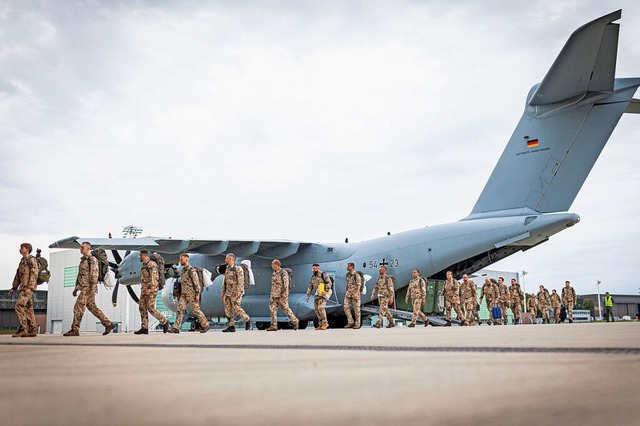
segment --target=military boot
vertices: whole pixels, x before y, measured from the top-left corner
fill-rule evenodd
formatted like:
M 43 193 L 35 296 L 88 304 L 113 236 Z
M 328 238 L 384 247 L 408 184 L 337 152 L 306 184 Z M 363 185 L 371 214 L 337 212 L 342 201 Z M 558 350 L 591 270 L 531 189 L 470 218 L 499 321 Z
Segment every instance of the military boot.
M 63 334 L 63 336 L 80 336 L 79 331 L 69 330 L 69 331 Z
M 103 335 L 108 335 L 115 327 L 116 326 L 112 323 L 106 327 L 104 333 L 103 331 Z
M 168 332 L 168 333 L 175 334 L 179 334 L 180 332 L 180 330 L 176 328 L 171 328 Z
M 450 327 L 451 326 L 451 322 L 450 320 L 446 320 L 446 324 L 445 325 L 446 327 Z
M 251 330 L 251 322 L 250 320 L 245 322 L 245 330 Z
M 393 321 L 389 322 L 389 323 L 386 328 L 391 328 L 395 327 L 395 323 L 396 322 Z
M 354 323 L 349 323 L 343 328 L 352 328 L 354 327 Z
M 297 321 L 292 324 L 293 328 L 294 331 L 299 329 L 299 321 Z
M 23 330 L 20 330 L 18 331 L 11 336 L 13 337 L 25 337 L 29 334 L 27 332 Z
M 235 332 L 236 330 L 235 331 L 235 326 L 229 326 L 223 330 L 221 331 L 224 333 Z
M 329 326 L 328 324 L 324 324 L 320 326 L 319 330 L 326 330 L 330 327 Z
M 571 319 L 569 319 L 569 323 L 573 323 L 573 320 Z
M 378 328 L 378 330 L 381 326 L 379 322 L 376 322 L 373 326 L 374 328 Z
M 408 327 L 413 328 L 415 327 L 415 323 L 412 322 L 408 324 Z
M 277 331 L 277 329 L 278 331 L 277 326 L 271 325 L 270 327 L 265 330 L 268 331 Z
M 200 333 L 207 333 L 210 328 L 210 326 L 207 322 L 204 326 L 204 327 L 201 328 Z
M 168 319 L 165 323 L 165 324 L 162 325 L 163 329 L 163 333 L 167 333 L 169 330 L 169 324 Z
M 149 334 L 149 332 L 147 328 L 142 328 L 135 332 L 133 333 L 136 335 Z
M 424 323 L 424 325 L 426 328 L 429 324 L 429 320 L 427 318 Z
M 23 337 L 35 337 L 37 336 L 37 332 L 33 331 L 32 331 L 28 333 L 27 334 L 22 336 Z

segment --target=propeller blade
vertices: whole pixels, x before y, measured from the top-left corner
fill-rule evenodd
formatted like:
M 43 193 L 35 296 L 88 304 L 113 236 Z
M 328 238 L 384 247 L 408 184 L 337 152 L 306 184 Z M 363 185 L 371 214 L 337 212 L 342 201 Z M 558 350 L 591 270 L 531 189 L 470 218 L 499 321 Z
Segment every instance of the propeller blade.
M 117 250 L 112 250 L 112 254 L 114 258 L 118 265 L 122 263 L 122 258 Z
M 139 303 L 139 299 L 137 295 L 136 295 L 134 291 L 131 287 L 132 286 L 126 286 L 128 292 L 132 299 L 133 299 L 135 303 Z
M 112 294 L 112 301 L 113 307 L 116 307 L 117 305 L 117 301 L 118 291 L 120 283 L 120 281 L 118 278 L 114 287 Z
M 221 275 L 225 273 L 227 265 L 225 264 L 220 264 L 222 265 L 218 265 L 215 267 L 215 271 L 217 272 L 217 274 Z

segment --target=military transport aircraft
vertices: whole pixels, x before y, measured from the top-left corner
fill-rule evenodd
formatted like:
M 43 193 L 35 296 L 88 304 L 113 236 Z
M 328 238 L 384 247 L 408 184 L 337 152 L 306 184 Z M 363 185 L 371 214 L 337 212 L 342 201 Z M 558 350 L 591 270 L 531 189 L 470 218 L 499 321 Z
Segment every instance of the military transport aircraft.
M 640 100 L 632 99 L 640 83 L 640 78 L 615 78 L 619 25 L 612 23 L 622 17 L 619 9 L 582 26 L 573 33 L 541 82 L 532 87 L 526 98 L 523 115 L 478 200 L 468 216 L 454 223 L 427 227 L 358 243 L 319 243 L 283 240 L 182 240 L 159 238 L 116 239 L 71 237 L 53 243 L 50 248 L 78 248 L 81 241 L 90 241 L 94 247 L 131 251 L 122 259 L 117 258 L 121 284 L 129 286 L 139 283 L 140 264 L 137 251 L 143 248 L 160 253 L 169 264 L 178 262 L 179 253 L 190 252 L 192 264 L 212 271 L 223 262 L 225 253 L 232 252 L 240 259 L 251 259 L 255 282 L 246 292 L 241 304 L 254 321 L 263 324 L 269 321 L 268 308 L 272 259 L 277 258 L 293 271 L 293 286 L 290 298 L 290 306 L 303 325 L 314 318 L 313 303 L 304 300 L 312 263 L 319 263 L 323 271 L 335 277 L 335 290 L 327 305 L 328 314 L 343 315 L 341 303 L 345 289 L 345 273 L 347 262 L 354 262 L 358 271 L 375 276 L 383 263 L 396 278 L 396 288 L 407 286 L 413 268 L 419 268 L 428 278 L 443 279 L 446 270 L 452 270 L 458 278 L 464 273 L 472 273 L 519 251 L 525 251 L 545 242 L 553 235 L 579 222 L 580 217 L 568 210 L 623 113 L 640 113 Z M 222 276 L 218 275 L 202 294 L 201 307 L 208 318 L 225 317 L 220 297 Z M 176 302 L 171 295 L 172 286 L 170 279 L 161 296 L 169 309 L 176 310 Z M 369 302 L 372 286 L 370 282 L 362 299 L 363 303 Z

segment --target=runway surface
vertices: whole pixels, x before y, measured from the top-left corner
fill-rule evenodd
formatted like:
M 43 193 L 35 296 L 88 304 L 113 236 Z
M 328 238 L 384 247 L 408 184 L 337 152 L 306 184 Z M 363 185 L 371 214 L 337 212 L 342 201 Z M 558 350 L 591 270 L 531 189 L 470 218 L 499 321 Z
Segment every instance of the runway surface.
M 443 327 L 345 330 L 281 330 L 277 332 L 254 331 L 225 334 L 219 332 L 137 336 L 132 334 L 88 335 L 66 338 L 56 334 L 18 339 L 0 335 L 0 420 L 6 425 L 200 425 L 339 425 L 416 424 L 463 425 L 476 424 L 547 425 L 551 424 L 620 425 L 640 424 L 640 323 L 607 323 L 522 326 Z

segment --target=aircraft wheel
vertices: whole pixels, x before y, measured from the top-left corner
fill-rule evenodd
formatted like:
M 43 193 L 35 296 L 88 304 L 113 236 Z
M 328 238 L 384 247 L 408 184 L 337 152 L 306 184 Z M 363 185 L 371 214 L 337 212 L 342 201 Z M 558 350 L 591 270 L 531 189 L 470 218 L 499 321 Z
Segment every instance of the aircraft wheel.
M 303 321 L 299 321 L 299 329 L 306 329 L 308 325 L 308 322 L 310 321 L 305 320 Z
M 269 323 L 263 322 L 256 322 L 255 324 L 257 329 L 260 330 L 266 330 L 270 325 Z
M 330 328 L 342 328 L 347 325 L 347 320 L 346 316 L 336 316 L 332 317 L 329 317 L 328 320 Z

